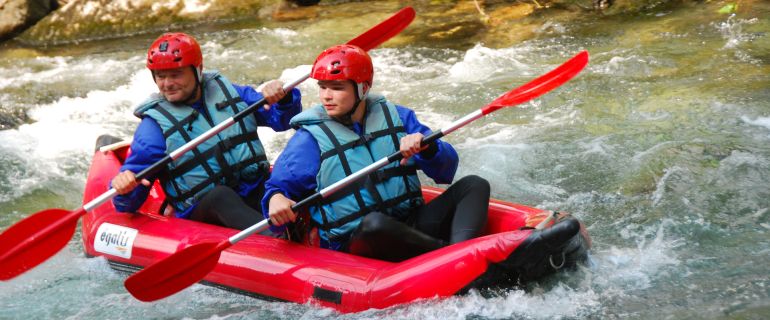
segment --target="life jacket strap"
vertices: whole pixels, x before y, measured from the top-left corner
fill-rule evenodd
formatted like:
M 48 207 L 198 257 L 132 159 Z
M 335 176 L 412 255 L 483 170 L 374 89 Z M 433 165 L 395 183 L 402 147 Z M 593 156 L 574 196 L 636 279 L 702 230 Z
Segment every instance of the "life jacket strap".
M 319 223 L 311 219 L 318 228 L 325 231 L 340 227 L 361 217 L 362 217 L 371 212 L 378 211 L 379 204 L 374 204 L 374 205 L 366 207 L 356 212 L 334 221 L 328 221 L 325 223 Z M 408 200 L 421 196 L 421 192 L 409 192 L 388 200 L 384 201 L 385 207 L 391 207 Z
M 166 131 L 171 131 L 178 132 L 182 137 L 186 141 L 191 141 L 192 139 L 188 132 L 184 129 L 180 122 L 167 110 L 162 106 L 159 105 L 156 109 L 161 114 L 165 117 L 172 123 L 172 127 Z M 214 176 L 215 174 L 214 170 L 211 167 L 202 157 L 200 150 L 198 148 L 194 148 L 190 151 L 193 152 L 194 157 L 191 158 L 198 161 L 209 176 Z M 178 176 L 176 176 L 171 174 L 171 172 L 169 172 L 170 181 L 178 196 L 181 189 L 177 184 L 174 178 Z M 164 137 L 166 136 L 166 132 L 164 132 Z
M 233 114 L 237 114 L 241 111 L 238 106 L 238 103 L 243 101 L 240 96 L 233 98 L 226 86 L 220 77 L 216 77 L 215 80 L 222 91 L 226 99 L 225 101 L 216 104 L 216 107 L 219 111 L 228 106 L 230 106 L 232 110 Z M 243 119 L 238 121 L 238 123 L 242 132 L 248 132 L 247 127 Z M 256 152 L 251 144 L 247 144 L 248 148 L 253 157 L 257 156 Z M 258 135 L 256 140 L 259 140 Z
M 202 160 L 206 160 L 212 157 L 217 157 L 227 152 L 241 144 L 257 140 L 258 136 L 256 132 L 247 132 L 221 141 L 207 150 L 200 152 L 200 159 L 191 159 L 182 163 L 175 165 L 174 169 L 170 170 L 171 176 L 177 177 L 188 172 L 198 166 Z M 267 159 L 265 155 L 254 157 L 250 157 L 259 161 L 266 161 Z
M 351 149 L 360 146 L 364 145 L 370 141 L 385 136 L 397 134 L 401 132 L 405 132 L 405 128 L 402 126 L 397 126 L 374 132 L 362 135 L 359 139 L 343 144 L 339 145 L 339 149 L 346 150 Z M 340 150 L 335 149 L 331 149 L 321 154 L 321 161 L 328 159 L 328 158 L 338 154 Z M 396 146 L 400 146 L 397 143 Z
M 336 151 L 336 155 L 338 155 L 341 164 L 346 175 L 349 176 L 353 174 L 350 164 L 345 153 L 346 149 L 342 149 L 339 141 L 329 127 L 324 123 L 320 123 L 319 126 L 322 130 L 327 136 L 332 143 L 334 147 L 332 150 Z M 366 206 L 363 196 L 360 191 L 360 188 L 353 191 L 354 196 L 360 209 Z

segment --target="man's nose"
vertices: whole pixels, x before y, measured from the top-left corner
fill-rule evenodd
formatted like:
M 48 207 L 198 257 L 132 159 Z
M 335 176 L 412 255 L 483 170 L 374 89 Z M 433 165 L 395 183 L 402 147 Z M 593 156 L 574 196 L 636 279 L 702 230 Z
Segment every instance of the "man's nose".
M 332 96 L 330 93 L 330 90 L 326 89 L 321 89 L 320 93 L 321 97 L 321 99 L 326 100 L 331 100 Z
M 160 78 L 155 82 L 157 83 L 159 87 L 163 87 L 164 88 L 168 86 L 169 84 L 169 82 L 167 78 Z

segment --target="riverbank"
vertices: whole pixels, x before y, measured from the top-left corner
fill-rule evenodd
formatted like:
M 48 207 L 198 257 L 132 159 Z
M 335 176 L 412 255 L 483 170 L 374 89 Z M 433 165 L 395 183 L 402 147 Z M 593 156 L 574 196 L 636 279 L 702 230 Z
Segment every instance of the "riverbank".
M 104 53 L 129 47 L 145 48 L 149 40 L 161 32 L 182 30 L 195 34 L 220 31 L 262 28 L 294 30 L 304 37 L 316 38 L 319 42 L 332 44 L 343 36 L 353 36 L 356 31 L 365 29 L 403 7 L 404 1 L 321 1 L 318 5 L 302 6 L 273 0 L 217 2 L 166 0 L 158 2 L 138 0 L 116 1 L 99 0 L 95 1 L 70 1 L 15 39 L 0 44 L 0 59 L 19 59 L 52 56 L 72 56 Z M 423 47 L 466 50 L 480 44 L 489 48 L 503 48 L 527 41 L 569 37 L 576 34 L 591 35 L 616 34 L 618 39 L 640 44 L 657 41 L 661 36 L 678 28 L 679 19 L 669 20 L 653 32 L 639 33 L 632 24 L 657 21 L 676 12 L 704 15 L 709 19 L 720 19 L 732 14 L 742 19 L 757 19 L 759 14 L 752 7 L 756 1 L 728 1 L 657 1 L 654 5 L 647 1 L 634 2 L 614 1 L 612 6 L 600 9 L 574 1 L 436 1 L 411 3 L 417 11 L 417 19 L 403 32 L 381 47 L 400 47 L 415 45 Z M 0 106 L 0 127 L 14 128 L 30 120 L 14 101 L 7 101 Z M 628 29 L 604 28 L 608 24 L 628 25 Z M 767 60 L 769 55 L 757 52 L 752 55 Z
M 5 12 L 25 13 L 37 7 L 36 19 L 42 19 L 15 37 L 11 42 L 30 47 L 44 47 L 128 37 L 143 34 L 177 30 L 230 28 L 234 23 L 246 26 L 262 25 L 273 27 L 283 25 L 316 24 L 328 19 L 359 16 L 362 8 L 371 13 L 386 14 L 406 5 L 414 6 L 419 15 L 409 34 L 414 41 L 432 43 L 436 46 L 455 47 L 457 43 L 482 42 L 495 47 L 502 47 L 550 32 L 574 21 L 588 21 L 626 15 L 640 15 L 658 13 L 662 10 L 673 10 L 700 5 L 730 7 L 728 11 L 749 13 L 753 0 L 713 1 L 675 0 L 544 0 L 514 1 L 487 0 L 461 1 L 321 1 L 315 5 L 303 6 L 296 3 L 312 3 L 317 1 L 260 0 L 218 0 L 198 1 L 164 0 L 160 1 L 140 0 L 113 1 L 109 0 L 84 0 L 80 1 L 53 1 L 47 6 L 7 7 Z M 51 12 L 44 16 L 43 8 Z

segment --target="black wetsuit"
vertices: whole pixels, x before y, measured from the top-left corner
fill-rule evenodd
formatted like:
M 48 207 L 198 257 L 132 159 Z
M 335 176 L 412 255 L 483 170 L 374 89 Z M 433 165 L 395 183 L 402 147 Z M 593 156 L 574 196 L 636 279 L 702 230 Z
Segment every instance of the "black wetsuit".
M 485 179 L 474 175 L 464 177 L 452 185 L 443 193 L 428 203 L 414 210 L 407 221 L 399 221 L 380 212 L 372 212 L 366 215 L 351 236 L 347 249 L 350 253 L 390 261 L 400 261 L 452 244 L 479 236 L 486 225 L 490 186 Z
M 264 184 L 254 190 L 246 197 L 241 197 L 232 188 L 221 185 L 214 188 L 204 196 L 193 210 L 190 216 L 191 220 L 242 230 L 247 228 L 257 223 L 263 219 L 260 200 L 264 190 Z

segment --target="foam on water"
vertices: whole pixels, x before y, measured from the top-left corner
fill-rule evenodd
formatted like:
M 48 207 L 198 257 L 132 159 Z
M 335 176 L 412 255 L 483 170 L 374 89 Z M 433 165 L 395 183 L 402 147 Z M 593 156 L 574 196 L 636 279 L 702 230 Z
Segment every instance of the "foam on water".
M 213 35 L 217 38 L 209 39 L 208 35 L 201 38 L 200 43 L 204 58 L 204 61 L 228 62 L 233 64 L 233 61 L 248 61 L 252 63 L 264 60 L 279 59 L 284 59 L 283 55 L 275 55 L 261 47 L 268 43 L 276 45 L 289 46 L 299 45 L 299 42 L 294 38 L 301 37 L 296 31 L 282 28 L 276 29 L 261 28 L 256 30 L 241 30 L 228 32 L 237 35 L 238 40 L 233 43 L 231 39 L 224 42 L 220 40 L 221 34 Z
M 752 39 L 752 35 L 747 33 L 743 32 L 743 26 L 757 23 L 759 19 L 738 19 L 735 14 L 731 14 L 726 21 L 714 24 L 718 30 L 719 30 L 726 42 L 723 48 L 728 49 L 732 49 L 738 47 L 742 43 Z
M 385 86 L 392 86 L 401 84 L 405 82 L 415 85 L 417 81 L 422 80 L 430 81 L 446 75 L 453 64 L 457 62 L 460 52 L 454 50 L 444 49 L 434 49 L 430 50 L 426 49 L 415 48 L 407 50 L 401 49 L 384 48 L 380 49 L 374 49 L 369 52 L 372 57 L 375 70 L 375 83 Z
M 25 61 L 19 65 L 10 66 L 5 68 L 0 68 L 0 89 L 15 88 L 30 84 L 43 86 L 58 82 L 79 81 L 78 83 L 91 85 L 105 82 L 105 77 L 111 79 L 114 75 L 129 74 L 142 66 L 143 57 L 132 57 L 126 60 L 106 57 L 97 57 L 84 59 L 69 57 L 57 56 L 53 57 L 39 57 Z
M 727 20 L 717 23 L 711 23 L 721 34 L 725 42 L 725 43 L 722 49 L 732 51 L 738 60 L 759 65 L 762 61 L 754 57 L 743 48 L 745 44 L 746 44 L 759 37 L 757 33 L 744 32 L 743 28 L 750 25 L 758 23 L 760 21 L 756 18 L 750 19 L 740 19 L 736 17 L 736 14 L 731 14 Z
M 672 221 L 664 221 L 656 227 L 652 226 L 646 227 L 631 225 L 622 232 L 623 237 L 628 238 L 636 242 L 636 247 L 620 247 L 613 245 L 601 245 L 601 239 L 594 238 L 595 244 L 591 260 L 593 264 L 590 272 L 585 273 L 580 285 L 581 289 L 576 290 L 592 288 L 601 298 L 603 308 L 611 309 L 613 303 L 628 304 L 627 312 L 656 313 L 652 310 L 638 309 L 638 300 L 651 294 L 649 290 L 655 287 L 660 287 L 662 282 L 677 286 L 666 279 L 678 278 L 682 262 L 678 256 L 678 252 L 688 241 L 668 235 L 665 230 L 673 226 Z M 647 301 L 653 305 L 658 303 L 659 296 Z
M 592 69 L 599 73 L 617 75 L 622 75 L 626 77 L 639 77 L 641 78 L 650 76 L 652 72 L 650 66 L 655 64 L 654 62 L 654 58 L 646 57 L 640 57 L 626 53 L 618 53 L 622 55 L 613 56 L 605 63 L 595 64 Z
M 768 132 L 768 137 L 770 137 L 770 117 L 757 117 L 756 119 L 752 119 L 746 116 L 741 116 L 741 120 L 748 124 L 756 126 L 759 126 L 768 129 L 769 133 Z
M 529 51 L 527 47 L 515 47 L 503 49 L 493 49 L 477 44 L 474 48 L 467 50 L 462 60 L 451 67 L 449 71 L 449 76 L 453 81 L 466 82 L 482 81 L 494 76 L 499 73 L 508 72 L 512 69 L 516 70 L 521 75 L 527 76 L 532 74 L 532 71 L 528 64 L 521 62 L 523 53 L 527 53 Z
M 111 134 L 127 138 L 132 129 L 128 128 L 138 122 L 131 114 L 131 106 L 141 101 L 150 87 L 154 87 L 151 82 L 149 72 L 143 70 L 133 75 L 130 83 L 116 88 L 110 91 L 96 90 L 89 92 L 83 97 L 63 97 L 51 103 L 32 107 L 28 113 L 33 123 L 21 125 L 18 129 L 0 131 L 1 147 L 4 153 L 17 156 L 25 162 L 25 167 L 34 170 L 26 170 L 26 174 L 11 191 L 13 194 L 1 195 L 0 199 L 16 198 L 35 188 L 39 188 L 39 182 L 60 178 L 68 178 L 70 172 L 63 170 L 62 163 L 73 157 L 85 159 L 93 152 L 95 138 L 103 134 Z M 78 177 L 73 181 L 81 181 L 75 185 L 82 185 L 82 177 Z

